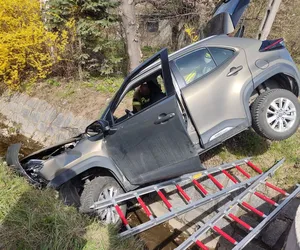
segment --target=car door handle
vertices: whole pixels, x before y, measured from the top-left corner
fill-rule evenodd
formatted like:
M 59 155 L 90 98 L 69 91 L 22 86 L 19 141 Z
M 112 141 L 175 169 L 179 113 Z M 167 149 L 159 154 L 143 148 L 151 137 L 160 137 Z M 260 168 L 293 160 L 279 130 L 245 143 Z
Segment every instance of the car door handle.
M 243 66 L 239 66 L 237 67 L 233 67 L 231 68 L 229 73 L 227 74 L 228 78 L 230 76 L 236 75 L 239 71 L 243 69 Z
M 158 119 L 153 123 L 157 125 L 159 124 L 163 124 L 167 122 L 169 120 L 175 117 L 175 113 L 171 113 L 167 114 L 163 113 L 159 115 L 158 118 Z

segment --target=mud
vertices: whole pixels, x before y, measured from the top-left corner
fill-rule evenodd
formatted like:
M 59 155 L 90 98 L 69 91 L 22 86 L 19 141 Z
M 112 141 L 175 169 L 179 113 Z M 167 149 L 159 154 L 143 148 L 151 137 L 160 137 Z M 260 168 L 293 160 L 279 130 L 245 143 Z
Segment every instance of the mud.
M 0 123 L 0 157 L 5 157 L 6 152 L 9 145 L 17 143 L 21 143 L 22 145 L 20 153 L 20 157 L 31 154 L 33 152 L 38 150 L 42 148 L 42 145 L 16 132 L 11 129 L 6 127 L 4 124 Z
M 139 234 L 139 238 L 143 241 L 145 245 L 145 249 L 154 250 L 158 250 L 162 249 L 167 250 L 173 250 L 183 242 L 187 237 L 182 231 L 173 228 L 167 223 L 163 223 Z M 129 224 L 133 227 L 150 220 L 140 207 L 135 205 L 129 208 L 127 215 L 128 220 Z M 193 249 L 198 249 L 196 248 L 190 248 Z

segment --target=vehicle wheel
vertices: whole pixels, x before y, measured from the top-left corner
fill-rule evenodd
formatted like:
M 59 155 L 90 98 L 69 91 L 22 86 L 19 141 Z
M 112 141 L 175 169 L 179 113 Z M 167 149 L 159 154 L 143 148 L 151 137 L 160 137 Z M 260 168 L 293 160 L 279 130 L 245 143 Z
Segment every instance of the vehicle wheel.
M 101 176 L 95 178 L 87 183 L 84 187 L 83 191 L 80 198 L 80 202 L 81 204 L 79 210 L 80 212 L 89 214 L 97 217 L 106 224 L 110 224 L 121 225 L 121 220 L 119 216 L 114 207 L 110 207 L 102 210 L 94 210 L 89 208 L 97 201 L 106 199 L 111 198 L 119 194 L 124 193 L 124 191 L 113 177 L 105 176 Z M 126 213 L 127 205 L 120 206 L 120 207 L 125 216 Z
M 252 105 L 251 109 L 252 117 L 252 126 L 258 134 L 271 140 L 283 140 L 288 138 L 294 134 L 297 130 L 299 126 L 300 120 L 300 106 L 299 102 L 297 98 L 294 94 L 287 90 L 281 89 L 274 89 L 265 92 L 257 97 L 257 98 Z

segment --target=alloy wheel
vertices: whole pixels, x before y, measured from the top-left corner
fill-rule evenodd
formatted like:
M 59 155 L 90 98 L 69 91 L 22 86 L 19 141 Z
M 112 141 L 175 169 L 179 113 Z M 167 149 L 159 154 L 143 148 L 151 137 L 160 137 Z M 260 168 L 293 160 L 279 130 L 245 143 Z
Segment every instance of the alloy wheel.
M 119 220 L 119 216 L 114 207 L 112 206 L 102 210 L 98 210 L 97 213 L 100 219 L 106 224 L 114 224 Z M 101 192 L 99 196 L 98 201 L 108 199 L 110 199 L 116 196 L 118 192 L 117 188 L 113 187 L 107 187 L 109 188 L 104 188 L 102 192 Z
M 291 101 L 287 98 L 278 98 L 274 100 L 273 100 L 269 106 L 267 110 L 266 115 L 267 122 L 272 129 L 277 132 L 284 132 L 290 129 L 294 124 L 296 120 L 297 115 L 295 106 L 292 101 Z

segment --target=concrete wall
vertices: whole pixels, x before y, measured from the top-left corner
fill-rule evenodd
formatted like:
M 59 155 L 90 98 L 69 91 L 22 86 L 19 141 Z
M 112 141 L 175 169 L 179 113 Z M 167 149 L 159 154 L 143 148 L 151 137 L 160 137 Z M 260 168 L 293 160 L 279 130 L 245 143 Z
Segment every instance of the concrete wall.
M 10 127 L 18 130 L 18 132 L 46 146 L 62 141 L 78 134 L 84 132 L 86 126 L 92 122 L 85 118 L 76 116 L 69 112 L 60 111 L 55 108 L 46 101 L 31 97 L 25 94 L 19 94 L 9 95 L 8 93 L 4 93 L 0 98 L 0 112 L 5 118 L 2 122 Z

